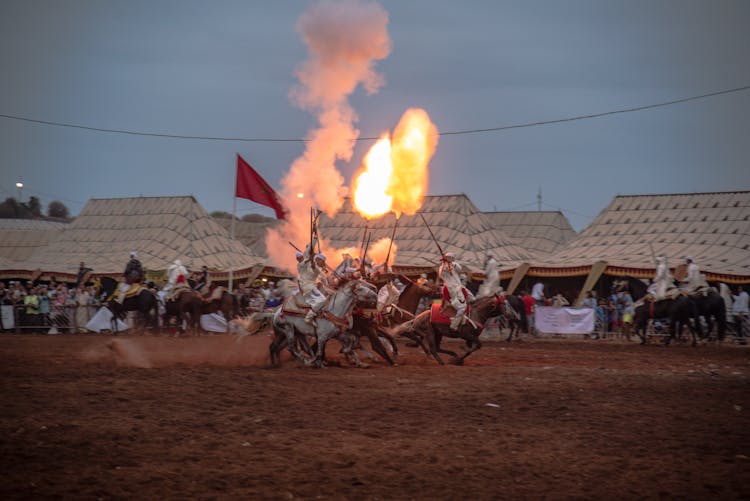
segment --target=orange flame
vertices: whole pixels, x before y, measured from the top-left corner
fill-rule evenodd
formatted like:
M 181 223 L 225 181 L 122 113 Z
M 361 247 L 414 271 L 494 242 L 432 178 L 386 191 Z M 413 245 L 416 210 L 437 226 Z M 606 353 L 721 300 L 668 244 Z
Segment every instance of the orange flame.
M 438 141 L 437 129 L 423 109 L 409 109 L 404 113 L 390 140 L 387 132 L 373 145 L 365 156 L 363 168 L 355 175 L 352 192 L 354 208 L 364 217 L 369 219 L 376 218 L 392 210 L 398 217 L 402 213 L 413 215 L 419 210 L 427 190 L 429 162 L 433 155 Z

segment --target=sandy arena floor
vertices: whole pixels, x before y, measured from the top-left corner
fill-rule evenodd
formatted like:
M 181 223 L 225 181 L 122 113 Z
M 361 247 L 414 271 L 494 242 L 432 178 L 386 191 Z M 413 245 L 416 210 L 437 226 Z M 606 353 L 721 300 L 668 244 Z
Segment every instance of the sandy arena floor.
M 736 346 L 641 346 L 616 341 L 528 340 L 513 343 L 489 342 L 462 367 L 438 365 L 413 348 L 403 347 L 398 367 L 378 363 L 367 369 L 334 366 L 318 371 L 287 360 L 281 369 L 265 369 L 268 336 L 247 337 L 241 344 L 224 335 L 197 338 L 13 335 L 0 335 L 1 402 L 0 433 L 1 498 L 133 499 L 294 498 L 402 499 L 661 499 L 750 499 L 750 349 Z M 333 342 L 328 351 L 333 359 L 339 345 Z

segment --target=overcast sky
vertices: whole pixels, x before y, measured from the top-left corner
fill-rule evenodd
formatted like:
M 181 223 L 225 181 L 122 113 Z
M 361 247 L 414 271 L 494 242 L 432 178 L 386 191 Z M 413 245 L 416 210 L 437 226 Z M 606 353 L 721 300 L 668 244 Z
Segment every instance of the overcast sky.
M 387 82 L 374 96 L 359 90 L 351 98 L 362 136 L 375 136 L 394 127 L 407 107 L 423 107 L 441 132 L 494 127 L 616 110 L 750 85 L 750 2 L 744 0 L 492 1 L 452 2 L 380 1 L 389 14 L 390 55 L 375 66 Z M 67 1 L 3 0 L 0 4 L 0 114 L 104 128 L 186 135 L 255 138 L 301 138 L 316 124 L 314 116 L 293 106 L 288 94 L 296 82 L 293 70 L 308 57 L 294 24 L 311 3 L 296 1 Z M 545 210 L 560 208 L 579 231 L 617 194 L 750 190 L 750 90 L 657 109 L 588 120 L 481 134 L 442 136 L 430 168 L 430 194 L 465 193 L 481 210 L 536 209 L 536 192 L 541 185 Z M 60 198 L 76 215 L 89 198 L 193 194 L 207 210 L 231 211 L 236 153 L 240 153 L 275 188 L 304 145 L 298 142 L 231 142 L 169 139 L 97 132 L 27 123 L 0 117 L 0 197 L 17 196 L 16 181 L 24 180 L 24 199 L 35 194 L 45 203 Z M 337 165 L 348 180 L 371 142 L 359 142 L 352 162 Z M 239 213 L 274 213 L 248 201 L 238 202 Z

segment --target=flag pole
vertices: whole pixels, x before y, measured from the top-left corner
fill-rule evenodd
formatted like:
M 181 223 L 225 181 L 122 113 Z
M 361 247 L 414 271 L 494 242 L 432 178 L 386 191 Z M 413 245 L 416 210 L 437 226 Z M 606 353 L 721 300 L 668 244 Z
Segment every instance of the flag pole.
M 235 195 L 233 198 L 233 204 L 232 217 L 230 229 L 230 237 L 233 242 L 235 235 L 235 231 L 236 209 L 236 204 L 237 198 Z M 233 271 L 230 266 L 228 277 L 228 287 L 230 294 L 233 293 Z

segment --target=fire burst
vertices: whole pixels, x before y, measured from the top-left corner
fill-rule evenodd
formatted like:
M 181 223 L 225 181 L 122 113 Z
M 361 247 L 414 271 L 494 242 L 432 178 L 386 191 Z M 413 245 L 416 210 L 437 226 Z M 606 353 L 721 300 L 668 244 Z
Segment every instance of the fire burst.
M 379 217 L 392 210 L 398 218 L 402 212 L 412 216 L 419 210 L 427 190 L 429 162 L 435 151 L 438 140 L 437 128 L 431 122 L 427 113 L 421 109 L 409 109 L 403 115 L 391 138 L 386 133 L 372 146 L 365 156 L 364 165 L 355 176 L 352 190 L 354 208 L 364 217 L 370 219 Z

